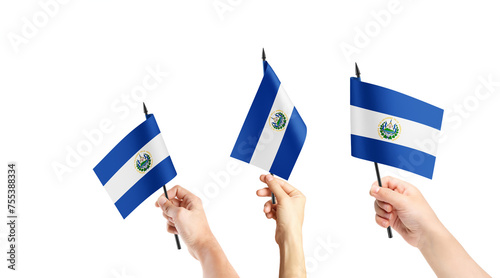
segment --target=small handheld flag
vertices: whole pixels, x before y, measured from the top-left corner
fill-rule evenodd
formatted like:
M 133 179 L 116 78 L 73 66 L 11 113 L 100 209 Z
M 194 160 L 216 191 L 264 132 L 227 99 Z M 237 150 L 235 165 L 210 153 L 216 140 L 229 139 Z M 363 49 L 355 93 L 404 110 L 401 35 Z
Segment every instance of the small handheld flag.
M 438 145 L 431 147 L 424 143 L 432 139 L 433 133 L 440 130 L 444 111 L 439 108 L 404 94 L 379 86 L 363 82 L 358 78 L 351 78 L 351 95 L 350 99 L 351 109 L 351 146 L 352 156 L 402 169 L 432 179 Z
M 164 185 L 177 175 L 173 164 L 155 118 L 153 114 L 148 114 L 145 103 L 144 105 L 144 112 L 146 115 L 146 121 L 139 125 L 126 136 L 94 167 L 94 171 L 97 176 L 113 201 L 116 207 L 124 219 L 137 207 L 157 190 L 162 186 L 166 197 L 168 198 L 167 191 Z M 177 244 L 177 249 L 181 249 L 179 238 L 175 234 L 175 240 Z
M 286 93 L 280 81 L 264 57 L 264 75 L 231 154 L 231 157 L 256 166 L 271 173 L 286 179 L 288 179 L 297 160 L 305 140 L 307 131 L 306 126 L 297 110 Z
M 149 114 L 146 120 L 132 131 L 124 138 L 95 166 L 94 171 L 115 204 L 120 213 L 124 219 L 139 205 L 152 194 L 176 176 L 176 172 L 153 114 Z
M 361 82 L 359 67 L 355 64 L 356 78 L 351 78 L 351 150 L 352 156 L 374 162 L 378 185 L 382 187 L 378 163 L 380 163 L 406 170 L 432 179 L 435 160 L 436 148 L 423 150 L 420 143 L 430 139 L 434 130 L 440 130 L 444 110 L 398 92 L 368 83 Z M 392 239 L 392 231 L 390 225 L 387 229 L 388 237 Z M 400 141 L 394 142 L 401 137 Z
M 153 114 L 148 114 L 145 104 L 143 104 L 146 120 L 134 129 L 113 148 L 93 169 L 95 173 L 115 204 L 118 210 L 124 219 L 147 198 L 162 186 L 167 199 L 168 197 L 165 186 L 165 184 L 174 178 L 177 174 Z M 175 236 L 177 248 L 181 249 L 179 240 L 177 234 Z

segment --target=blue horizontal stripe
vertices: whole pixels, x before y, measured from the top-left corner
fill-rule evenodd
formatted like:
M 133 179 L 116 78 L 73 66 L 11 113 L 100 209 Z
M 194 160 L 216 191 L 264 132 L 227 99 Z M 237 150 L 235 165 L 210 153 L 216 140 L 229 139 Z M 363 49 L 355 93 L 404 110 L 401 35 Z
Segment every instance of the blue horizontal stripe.
M 289 123 L 277 153 L 269 172 L 275 174 L 287 180 L 291 173 L 305 141 L 307 130 L 306 126 L 304 122 L 294 106 Z
M 379 86 L 361 81 L 357 78 L 351 77 L 350 81 L 351 91 L 351 105 L 406 119 L 426 125 L 439 130 L 441 129 L 442 120 L 444 111 L 437 107 L 404 94 Z
M 115 204 L 115 205 L 124 219 L 138 206 L 146 199 L 176 176 L 176 171 L 174 167 L 170 155 L 148 172 L 125 193 Z
M 160 133 L 160 131 L 153 114 L 147 115 L 147 119 L 133 130 L 124 138 L 94 167 L 94 171 L 103 185 L 105 185 L 110 178 L 137 152 L 153 138 Z
M 351 134 L 351 150 L 352 156 L 363 159 L 391 166 L 398 168 L 432 179 L 435 162 L 435 156 L 422 152 L 418 150 L 387 142 L 364 137 Z
M 256 147 L 271 110 L 273 104 L 280 86 L 280 81 L 268 63 L 264 60 L 264 66 L 265 70 L 263 78 L 243 125 L 231 154 L 231 157 L 238 159 L 245 162 L 249 163 L 251 159 Z

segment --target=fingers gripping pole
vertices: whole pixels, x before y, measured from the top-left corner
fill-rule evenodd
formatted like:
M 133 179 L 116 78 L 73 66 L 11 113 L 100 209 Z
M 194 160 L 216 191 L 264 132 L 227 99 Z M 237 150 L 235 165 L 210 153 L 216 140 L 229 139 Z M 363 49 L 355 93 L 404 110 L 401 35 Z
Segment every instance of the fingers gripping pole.
M 177 234 L 174 234 L 177 247 L 178 250 L 181 250 L 181 247 L 179 238 Z M 165 186 L 163 186 L 164 193 L 166 198 L 169 199 L 168 196 L 167 191 Z
M 271 197 L 272 199 L 272 204 L 276 204 L 276 199 L 274 194 L 273 192 Z M 273 177 L 274 177 L 274 174 L 270 173 Z
M 382 185 L 379 171 L 378 164 L 379 163 L 374 162 L 377 178 L 378 183 L 379 187 L 382 187 Z M 390 226 L 387 229 L 388 237 L 390 238 L 394 237 L 392 235 L 392 230 Z

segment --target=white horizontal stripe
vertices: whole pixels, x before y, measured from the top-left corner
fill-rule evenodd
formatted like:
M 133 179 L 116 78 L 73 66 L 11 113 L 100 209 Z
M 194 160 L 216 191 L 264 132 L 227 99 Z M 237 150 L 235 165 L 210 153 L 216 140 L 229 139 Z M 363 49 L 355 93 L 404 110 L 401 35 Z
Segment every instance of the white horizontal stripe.
M 424 152 L 434 156 L 436 156 L 437 148 L 437 144 L 432 140 L 434 132 L 438 132 L 438 130 L 419 123 L 390 115 L 381 113 L 375 111 L 369 110 L 354 106 L 351 106 L 351 134 L 396 144 L 404 146 Z M 379 129 L 381 121 L 388 117 L 394 117 L 399 122 L 400 130 L 399 137 L 393 141 L 382 138 L 379 134 Z
M 269 171 L 271 167 L 289 123 L 294 106 L 281 85 L 280 85 L 279 89 L 265 124 L 261 135 L 250 162 L 249 163 L 267 171 Z M 282 111 L 286 116 L 286 124 L 283 130 L 277 130 L 271 127 L 270 122 L 270 117 L 278 110 Z
M 138 181 L 148 172 L 163 160 L 169 156 L 169 154 L 162 137 L 161 133 L 152 139 L 132 156 L 113 176 L 104 186 L 113 201 L 116 202 L 122 196 Z M 146 151 L 150 153 L 152 158 L 152 164 L 146 172 L 140 173 L 135 166 L 136 155 L 141 151 Z

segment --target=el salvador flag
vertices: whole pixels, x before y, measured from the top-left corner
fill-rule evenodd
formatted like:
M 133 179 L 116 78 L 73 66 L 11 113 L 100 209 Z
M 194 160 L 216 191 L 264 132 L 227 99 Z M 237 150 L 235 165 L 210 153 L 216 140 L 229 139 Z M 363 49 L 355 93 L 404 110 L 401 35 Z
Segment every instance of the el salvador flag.
M 232 157 L 256 166 L 285 179 L 288 179 L 298 157 L 304 143 L 306 136 L 306 126 L 296 109 L 287 95 L 280 81 L 267 61 L 264 61 L 264 76 L 249 111 L 231 154 Z
M 134 129 L 124 138 L 95 166 L 94 171 L 97 176 L 110 196 L 115 205 L 124 219 L 139 205 L 152 194 L 176 176 L 176 172 L 153 114 L 148 114 L 145 121 Z
M 437 143 L 432 140 L 434 133 L 440 131 L 444 110 L 401 93 L 379 86 L 363 82 L 358 78 L 351 77 L 350 81 L 351 127 L 351 148 L 352 156 L 363 159 L 395 167 L 432 179 L 436 157 Z

